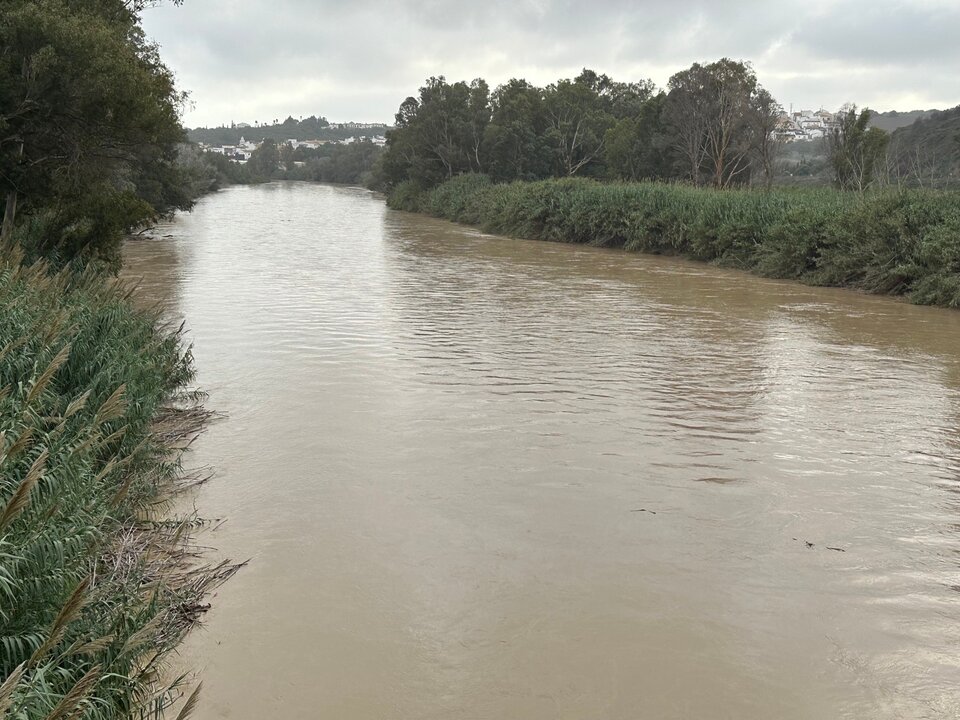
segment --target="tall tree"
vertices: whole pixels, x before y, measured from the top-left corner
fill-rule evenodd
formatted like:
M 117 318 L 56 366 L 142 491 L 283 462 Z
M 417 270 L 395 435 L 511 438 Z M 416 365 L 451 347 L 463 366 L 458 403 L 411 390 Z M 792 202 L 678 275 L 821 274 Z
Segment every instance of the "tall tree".
M 540 179 L 551 175 L 553 170 L 553 154 L 545 138 L 547 122 L 543 91 L 523 79 L 512 79 L 496 89 L 491 96 L 492 118 L 485 132 L 484 145 L 489 164 L 488 172 L 497 181 Z
M 450 84 L 441 76 L 429 78 L 424 86 L 420 88 L 419 98 L 407 98 L 401 106 L 396 117 L 396 128 L 388 134 L 388 148 L 382 163 L 382 172 L 388 185 L 408 179 L 428 188 L 457 174 L 482 169 L 480 149 L 489 117 L 488 90 L 485 82 L 479 80 L 470 85 L 464 82 Z
M 869 126 L 873 111 L 865 108 L 858 113 L 856 106 L 851 104 L 843 107 L 839 114 L 839 124 L 829 136 L 829 158 L 834 171 L 836 185 L 841 189 L 862 192 L 874 182 L 882 164 L 889 140 L 888 134 L 881 129 Z
M 724 58 L 708 66 L 711 80 L 707 100 L 712 116 L 708 126 L 708 156 L 712 171 L 714 187 L 723 188 L 749 177 L 750 162 L 750 122 L 752 97 L 757 88 L 757 79 L 749 65 Z
M 783 141 L 777 138 L 775 133 L 778 123 L 783 115 L 783 108 L 765 88 L 758 87 L 752 98 L 748 122 L 751 144 L 753 152 L 753 159 L 763 176 L 764 184 L 768 187 L 772 184 L 775 173 L 775 164 L 783 145 Z
M 468 147 L 468 160 L 472 171 L 480 173 L 485 171 L 486 163 L 482 150 L 485 133 L 491 119 L 490 94 L 489 86 L 481 77 L 472 81 L 469 92 L 467 113 L 468 117 L 467 133 Z
M 116 260 L 122 234 L 174 207 L 186 207 L 190 200 L 178 191 L 177 146 L 184 138 L 178 115 L 183 98 L 175 89 L 173 77 L 140 29 L 138 13 L 145 4 L 139 0 L 5 0 L 0 23 L 0 193 L 4 198 L 3 240 L 10 240 L 21 220 L 31 219 L 31 226 L 19 234 L 30 252 L 54 256 L 64 262 L 79 256 Z
M 614 118 L 604 107 L 597 84 L 593 82 L 595 75 L 585 72 L 577 80 L 561 80 L 547 87 L 544 97 L 548 127 L 547 138 L 555 151 L 559 176 L 574 176 L 602 158 L 606 132 L 613 124 Z
M 663 92 L 642 104 L 635 115 L 623 117 L 606 133 L 605 150 L 605 161 L 609 175 L 615 178 L 630 180 L 665 178 L 670 176 L 668 142 L 662 122 L 663 108 L 667 97 Z
M 654 96 L 656 89 L 655 85 L 651 80 L 647 79 L 635 82 L 617 82 L 605 74 L 598 75 L 595 71 L 585 68 L 574 81 L 589 87 L 597 95 L 604 110 L 618 119 L 637 116 L 650 98 Z
M 772 170 L 772 147 L 760 140 L 758 134 L 768 127 L 772 133 L 772 116 L 778 112 L 775 100 L 758 84 L 756 76 L 749 64 L 724 58 L 708 65 L 696 64 L 670 78 L 664 119 L 672 127 L 674 148 L 685 161 L 689 178 L 698 184 L 705 174 L 716 188 L 725 188 L 748 181 L 755 168 L 757 158 L 770 161 Z
M 709 132 L 712 108 L 709 101 L 711 80 L 708 69 L 697 62 L 688 69 L 675 74 L 669 79 L 667 101 L 664 108 L 664 121 L 670 129 L 672 147 L 685 165 L 685 173 L 688 179 L 695 184 L 700 184 L 704 165 L 707 157 Z

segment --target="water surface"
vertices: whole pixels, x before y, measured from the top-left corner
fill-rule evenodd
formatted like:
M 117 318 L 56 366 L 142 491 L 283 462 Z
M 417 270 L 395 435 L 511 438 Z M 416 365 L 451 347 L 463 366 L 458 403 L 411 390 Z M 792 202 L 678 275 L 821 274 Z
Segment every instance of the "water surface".
M 198 718 L 474 719 L 701 718 L 816 720 L 835 718 L 958 718 L 960 707 L 960 313 L 763 279 L 674 259 L 497 237 L 437 220 L 387 210 L 379 197 L 358 189 L 301 184 L 276 184 L 223 191 L 126 249 L 127 274 L 142 277 L 141 294 L 185 319 L 210 407 L 228 415 L 198 442 L 190 463 L 215 466 L 218 475 L 192 499 L 201 515 L 229 520 L 207 539 L 224 555 L 253 562 L 220 591 L 204 629 L 190 637 L 184 658 L 203 668 L 204 694 Z

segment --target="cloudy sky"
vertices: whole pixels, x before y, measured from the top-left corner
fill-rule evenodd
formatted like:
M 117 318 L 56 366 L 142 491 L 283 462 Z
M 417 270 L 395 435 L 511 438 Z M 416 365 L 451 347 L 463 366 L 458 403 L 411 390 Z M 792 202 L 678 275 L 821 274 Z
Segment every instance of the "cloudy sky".
M 184 118 L 188 127 L 319 114 L 333 121 L 391 121 L 399 103 L 432 74 L 455 80 L 483 77 L 493 86 L 517 76 L 542 85 L 589 67 L 620 80 L 650 78 L 663 87 L 671 74 L 695 62 L 727 57 L 752 61 L 760 80 L 785 107 L 835 109 L 848 100 L 880 110 L 943 108 L 960 105 L 960 0 L 806 0 L 779 4 L 766 0 L 278 0 L 186 0 L 181 8 L 168 3 L 145 11 L 144 24 L 193 101 Z

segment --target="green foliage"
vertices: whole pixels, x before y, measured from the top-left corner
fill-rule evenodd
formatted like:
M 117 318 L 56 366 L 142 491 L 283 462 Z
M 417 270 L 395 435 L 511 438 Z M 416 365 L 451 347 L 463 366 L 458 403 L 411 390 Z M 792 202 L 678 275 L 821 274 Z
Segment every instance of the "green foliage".
M 410 182 L 398 185 L 387 200 L 391 207 L 425 212 L 455 221 L 479 225 L 483 230 L 526 238 L 618 247 L 648 252 L 678 254 L 704 261 L 742 268 L 768 276 L 794 279 L 813 284 L 856 288 L 867 292 L 906 296 L 912 302 L 960 307 L 960 197 L 955 193 L 932 191 L 878 191 L 860 195 L 826 190 L 717 190 L 662 183 L 606 183 L 574 178 L 494 185 L 487 176 L 463 175 L 427 191 Z
M 246 165 L 246 169 L 253 181 L 266 181 L 276 176 L 281 170 L 281 159 L 280 148 L 273 139 L 267 138 L 261 144 L 252 154 Z
M 387 134 L 387 150 L 380 163 L 379 184 L 387 190 L 409 179 L 426 189 L 464 173 L 486 173 L 496 182 L 526 181 L 567 177 L 587 177 L 630 180 L 687 178 L 697 183 L 708 177 L 717 188 L 749 184 L 759 178 L 771 182 L 778 145 L 772 135 L 782 109 L 758 83 L 750 65 L 725 58 L 708 65 L 697 64 L 671 78 L 669 94 L 657 92 L 651 80 L 623 83 L 585 68 L 575 79 L 561 79 L 543 88 L 515 78 L 490 92 L 484 80 L 449 84 L 443 77 L 430 78 L 417 96 L 405 99 L 396 116 L 396 127 Z
M 191 570 L 184 557 L 182 528 L 144 522 L 151 508 L 165 499 L 180 473 L 167 445 L 191 430 L 188 419 L 198 417 L 196 410 L 164 410 L 191 375 L 190 357 L 177 333 L 161 329 L 156 316 L 133 310 L 122 287 L 92 272 L 49 274 L 47 265 L 22 266 L 22 252 L 0 258 L 0 573 L 0 679 L 10 680 L 9 717 L 27 720 L 51 717 L 56 707 L 72 703 L 83 718 L 122 718 L 152 716 L 175 697 L 177 679 L 165 685 L 159 671 L 162 660 L 189 627 L 201 595 L 217 579 L 208 573 Z
M 482 197 L 482 193 L 492 185 L 488 176 L 476 174 L 468 174 L 459 176 L 437 187 L 427 197 L 427 207 L 418 207 L 413 203 L 414 189 L 408 185 L 405 189 L 399 186 L 393 195 L 395 202 L 408 206 L 401 209 L 414 210 L 423 210 L 435 216 L 477 225 L 482 220 L 482 210 L 477 204 L 477 200 Z
M 5 200 L 3 235 L 7 240 L 17 224 L 41 213 L 50 231 L 42 247 L 35 245 L 26 248 L 69 263 L 77 258 L 117 263 L 119 237 L 169 210 L 190 206 L 177 162 L 178 146 L 184 135 L 177 116 L 182 97 L 176 92 L 172 75 L 141 31 L 137 12 L 143 4 L 121 0 L 5 0 L 0 18 L 0 172 L 0 195 Z
M 875 127 L 870 127 L 871 110 L 864 109 L 858 113 L 855 106 L 848 106 L 841 114 L 839 127 L 829 136 L 829 156 L 834 172 L 836 186 L 841 189 L 862 192 L 873 184 L 879 175 L 889 140 L 887 132 Z
M 769 93 L 761 87 L 751 66 L 746 63 L 723 58 L 707 65 L 697 63 L 671 77 L 668 84 L 669 91 L 664 105 L 663 118 L 672 149 L 686 179 L 695 184 L 707 181 L 718 189 L 748 184 L 756 174 L 771 179 L 774 147 L 770 136 L 782 110 Z
M 450 84 L 442 77 L 429 79 L 416 98 L 406 98 L 396 116 L 396 127 L 387 134 L 388 147 L 380 166 L 381 185 L 387 189 L 410 179 L 422 187 L 431 187 L 462 173 L 488 173 L 496 182 L 571 176 L 602 176 L 605 172 L 605 146 L 608 132 L 618 121 L 645 114 L 648 121 L 655 119 L 656 111 L 646 107 L 653 94 L 652 82 L 621 83 L 586 69 L 576 79 L 562 79 L 542 89 L 516 78 L 490 92 L 483 79 Z
M 394 186 L 389 195 L 387 201 L 388 206 L 394 209 L 412 212 L 417 212 L 421 210 L 421 202 L 423 199 L 423 189 L 415 182 L 411 180 L 406 180 Z
M 626 115 L 607 131 L 605 138 L 605 161 L 609 177 L 634 181 L 668 177 L 670 173 L 670 154 L 662 118 L 666 97 L 663 92 L 648 101 L 642 103 L 635 113 Z
M 402 104 L 396 116 L 396 128 L 386 133 L 390 149 L 380 166 L 384 181 L 389 187 L 408 179 L 424 186 L 433 186 L 454 175 L 481 170 L 484 166 L 481 150 L 486 128 L 490 120 L 489 91 L 486 83 L 479 79 L 470 84 L 465 82 L 449 83 L 442 77 L 430 77 L 420 90 L 418 98 L 408 97 Z
M 546 139 L 548 121 L 544 105 L 544 91 L 523 80 L 514 79 L 496 89 L 491 96 L 491 121 L 485 131 L 483 142 L 487 164 L 484 169 L 497 182 L 516 180 L 531 180 L 549 177 L 555 168 L 553 154 Z M 393 149 L 388 148 L 388 155 Z
M 601 100 L 599 89 L 594 83 L 583 80 L 588 70 L 576 80 L 561 80 L 547 87 L 544 94 L 544 105 L 547 122 L 545 137 L 555 159 L 554 175 L 560 177 L 571 177 L 579 173 L 586 175 L 602 159 L 603 147 L 606 133 L 616 120 Z
M 892 135 L 890 149 L 893 179 L 902 184 L 921 187 L 960 188 L 960 106 L 948 110 L 926 112 L 911 125 L 897 129 Z
M 382 153 L 382 148 L 369 141 L 362 141 L 348 144 L 326 144 L 314 149 L 301 146 L 292 151 L 286 172 L 281 175 L 282 179 L 299 180 L 370 186 L 377 187 L 378 179 L 375 175 L 378 161 Z

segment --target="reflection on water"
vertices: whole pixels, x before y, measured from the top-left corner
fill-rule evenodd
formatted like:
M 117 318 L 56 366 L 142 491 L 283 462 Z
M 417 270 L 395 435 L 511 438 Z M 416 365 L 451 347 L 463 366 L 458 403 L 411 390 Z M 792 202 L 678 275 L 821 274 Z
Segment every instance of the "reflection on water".
M 960 708 L 960 313 L 764 280 L 671 259 L 487 236 L 448 223 L 386 210 L 380 199 L 361 190 L 277 183 L 222 192 L 127 249 L 127 274 L 142 277 L 141 296 L 161 302 L 189 327 L 200 376 L 213 408 L 229 414 L 200 440 L 190 461 L 219 467 L 219 476 L 194 498 L 202 515 L 230 519 L 211 541 L 226 555 L 254 561 L 222 590 L 205 627 L 188 642 L 187 659 L 204 668 L 205 691 L 200 718 L 771 718 L 956 718 Z

